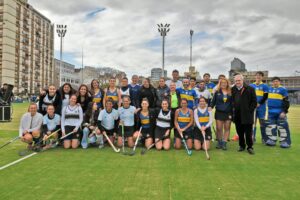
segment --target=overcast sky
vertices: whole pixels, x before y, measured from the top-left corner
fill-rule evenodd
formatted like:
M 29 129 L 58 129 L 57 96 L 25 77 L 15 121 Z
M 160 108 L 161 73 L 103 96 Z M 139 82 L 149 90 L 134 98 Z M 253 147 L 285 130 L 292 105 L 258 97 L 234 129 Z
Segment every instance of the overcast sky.
M 300 0 L 289 0 L 285 1 L 279 0 L 266 1 L 256 0 L 217 0 L 213 1 L 191 0 L 153 0 L 149 1 L 135 0 L 87 0 L 83 1 L 65 0 L 29 0 L 30 4 L 46 16 L 55 24 L 68 24 L 68 29 L 64 42 L 64 60 L 81 67 L 81 49 L 84 48 L 84 65 L 113 67 L 124 71 L 128 74 L 150 75 L 150 69 L 154 67 L 161 67 L 161 38 L 157 29 L 157 23 L 171 23 L 170 30 L 166 39 L 165 65 L 169 75 L 174 67 L 182 73 L 188 69 L 189 63 L 189 30 L 194 29 L 193 46 L 193 64 L 200 73 L 209 72 L 215 77 L 221 73 L 228 74 L 230 63 L 235 56 L 245 62 L 247 70 L 269 70 L 271 75 L 287 76 L 294 75 L 296 70 L 300 71 Z M 55 32 L 55 57 L 59 56 L 59 40 Z

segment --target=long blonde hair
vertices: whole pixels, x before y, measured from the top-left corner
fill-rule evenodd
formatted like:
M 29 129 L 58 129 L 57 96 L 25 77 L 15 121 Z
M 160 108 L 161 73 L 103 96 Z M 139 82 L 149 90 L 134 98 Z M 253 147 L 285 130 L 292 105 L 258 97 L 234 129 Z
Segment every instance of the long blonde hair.
M 220 79 L 218 84 L 217 87 L 216 91 L 219 92 L 221 91 L 221 83 L 225 81 L 227 84 L 227 85 L 226 89 L 227 93 L 231 95 L 231 85 L 230 80 L 226 78 L 221 78 L 223 79 Z

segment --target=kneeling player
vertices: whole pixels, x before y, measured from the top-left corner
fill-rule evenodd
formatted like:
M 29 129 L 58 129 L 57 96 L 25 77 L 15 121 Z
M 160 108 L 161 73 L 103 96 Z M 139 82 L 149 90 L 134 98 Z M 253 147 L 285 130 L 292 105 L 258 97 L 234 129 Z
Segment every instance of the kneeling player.
M 127 138 L 128 144 L 128 146 L 132 148 L 134 145 L 133 134 L 135 131 L 135 113 L 136 109 L 135 107 L 130 105 L 131 101 L 129 96 L 123 96 L 122 101 L 122 107 L 119 108 L 118 111 L 120 122 L 119 128 L 118 131 L 118 146 L 121 147 L 123 142 L 122 140 Z M 124 138 L 123 138 L 122 131 L 124 131 Z
M 141 104 L 141 110 L 138 111 L 136 115 L 136 131 L 134 134 L 134 138 L 137 138 L 138 136 L 140 127 L 142 127 L 141 136 L 143 137 L 141 138 L 145 140 L 145 147 L 147 148 L 153 144 L 153 139 L 152 139 L 154 134 L 153 134 L 155 126 L 155 112 L 151 109 L 149 109 L 149 101 L 146 99 L 148 98 L 143 98 Z
M 174 122 L 175 124 L 174 135 L 176 139 L 175 142 L 175 147 L 176 149 L 180 149 L 181 148 L 181 144 L 182 136 L 186 141 L 187 145 L 189 149 L 192 149 L 193 143 L 192 138 L 193 140 L 193 131 L 192 133 L 193 127 L 193 112 L 192 110 L 188 108 L 188 101 L 185 99 L 181 99 L 181 108 L 177 109 L 175 113 Z
M 112 143 L 114 143 L 114 135 L 116 134 L 118 127 L 118 112 L 114 109 L 113 108 L 113 100 L 110 98 L 108 98 L 105 103 L 105 109 L 101 110 L 101 111 L 99 115 L 97 124 L 99 129 L 101 130 L 100 134 L 106 134 L 109 138 Z M 99 138 L 99 134 L 97 134 L 98 136 Z
M 20 135 L 22 141 L 28 144 L 28 148 L 31 149 L 32 147 L 32 143 L 34 142 L 35 144 L 39 142 L 41 135 L 40 131 L 43 121 L 43 116 L 39 113 L 37 113 L 37 106 L 35 103 L 31 103 L 28 109 L 28 112 L 23 115 L 21 119 L 19 131 L 19 137 Z
M 58 133 L 54 134 L 51 138 L 47 137 L 52 133 L 56 131 L 60 128 L 60 116 L 57 114 L 55 114 L 55 107 L 52 105 L 48 105 L 46 111 L 47 109 L 47 113 L 43 118 L 43 124 L 42 126 L 43 140 L 46 141 L 46 145 L 44 148 L 46 149 L 51 147 L 51 141 L 48 140 L 57 140 L 58 136 Z
M 280 85 L 280 78 L 275 76 L 272 80 L 272 87 L 269 88 L 268 109 L 268 120 L 266 123 L 266 133 L 268 140 L 267 138 L 266 144 L 270 146 L 275 146 L 276 144 L 277 138 L 277 134 L 278 134 L 280 142 L 280 147 L 285 148 L 289 148 L 291 144 L 290 132 L 288 123 L 286 115 L 288 112 L 289 106 L 288 93 L 286 89 Z
M 76 95 L 72 95 L 70 98 L 69 105 L 64 107 L 62 111 L 61 122 L 62 136 L 64 136 L 70 133 L 73 133 L 64 139 L 64 148 L 68 149 L 72 147 L 73 149 L 78 148 L 79 144 L 80 133 L 79 129 L 83 120 L 83 112 L 81 106 L 76 103 L 77 99 Z
M 97 126 L 97 121 L 99 114 L 99 110 L 97 104 L 97 103 L 90 102 L 88 106 L 87 110 L 84 116 L 84 121 L 83 125 L 84 127 L 82 132 L 83 132 L 81 143 L 82 148 L 86 149 L 89 145 L 90 143 L 92 146 L 96 145 L 97 139 L 97 137 L 99 134 L 100 144 L 99 148 L 103 146 L 103 135 L 100 134 L 100 131 Z
M 168 100 L 162 100 L 161 107 L 156 116 L 155 138 L 155 141 L 161 140 L 160 141 L 156 143 L 156 149 L 159 150 L 163 150 L 161 149 L 168 150 L 170 149 L 170 136 L 171 130 L 173 127 L 173 120 L 172 116 L 171 111 L 169 108 L 169 105 Z
M 201 148 L 204 150 L 208 150 L 210 147 L 210 141 L 212 137 L 211 127 L 213 120 L 212 114 L 210 110 L 209 112 L 206 100 L 204 97 L 200 97 L 199 102 L 199 106 L 194 111 L 194 118 L 196 126 L 195 127 L 193 132 L 194 138 L 194 146 L 195 150 L 200 150 Z M 204 140 L 202 132 L 203 133 L 204 133 L 206 143 L 204 145 Z

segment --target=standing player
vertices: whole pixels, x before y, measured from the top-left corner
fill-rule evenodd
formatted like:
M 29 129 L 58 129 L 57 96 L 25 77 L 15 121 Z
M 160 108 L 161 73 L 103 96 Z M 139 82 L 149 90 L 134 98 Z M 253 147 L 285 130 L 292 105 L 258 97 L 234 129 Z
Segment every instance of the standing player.
M 194 147 L 196 150 L 200 150 L 201 148 L 205 150 L 205 146 L 207 151 L 210 147 L 210 141 L 212 138 L 211 126 L 213 122 L 213 119 L 212 112 L 208 110 L 207 101 L 204 97 L 200 97 L 199 101 L 199 105 L 197 109 L 194 110 L 194 118 L 196 126 L 195 127 L 193 132 L 194 138 Z M 205 145 L 204 143 L 204 139 L 202 133 L 203 132 L 204 132 L 206 143 Z
M 175 143 L 175 147 L 176 149 L 180 149 L 181 147 L 181 139 L 182 141 L 181 133 L 187 143 L 188 148 L 191 149 L 192 149 L 193 143 L 192 138 L 193 140 L 193 125 L 194 121 L 193 116 L 193 111 L 189 108 L 188 107 L 188 100 L 184 99 L 181 99 L 181 108 L 177 109 L 175 113 L 174 120 L 175 129 L 174 130 Z
M 272 85 L 269 89 L 268 102 L 268 120 L 266 124 L 266 133 L 268 140 L 267 138 L 266 144 L 270 146 L 274 146 L 276 145 L 277 137 L 277 132 L 278 134 L 280 143 L 280 147 L 285 148 L 289 148 L 291 144 L 291 140 L 289 127 L 286 114 L 287 115 L 289 107 L 288 93 L 286 88 L 285 88 L 280 85 L 280 81 L 281 81 L 279 77 L 274 77 L 272 80 Z
M 171 111 L 169 108 L 169 103 L 167 99 L 163 99 L 161 103 L 161 109 L 158 110 L 156 117 L 155 137 L 155 141 L 162 140 L 156 143 L 156 149 L 159 150 L 163 150 L 161 149 L 168 150 L 170 149 L 170 136 L 171 130 L 173 127 L 174 121 L 172 117 Z
M 105 107 L 106 106 L 106 102 L 109 98 L 113 100 L 113 108 L 117 110 L 121 105 L 121 95 L 120 91 L 116 86 L 116 79 L 113 77 L 111 77 L 109 81 L 109 87 L 104 89 L 105 94 L 103 103 Z
M 61 121 L 61 125 L 62 135 L 63 136 L 72 132 L 74 133 L 70 135 L 64 139 L 64 149 L 68 149 L 72 147 L 74 149 L 78 147 L 79 145 L 80 131 L 80 127 L 83 120 L 83 112 L 81 106 L 76 103 L 77 101 L 77 96 L 75 95 L 71 95 L 70 97 L 70 101 L 69 105 L 64 107 L 62 111 Z
M 58 114 L 60 114 L 61 110 L 61 98 L 59 93 L 54 85 L 50 85 L 46 91 L 39 96 L 39 113 L 42 113 L 40 114 L 45 115 L 47 112 L 47 106 L 49 105 L 53 105 L 55 108 L 55 112 Z
M 123 99 L 124 96 L 130 96 L 130 89 L 128 83 L 128 79 L 127 77 L 123 77 L 121 81 L 120 90 L 121 95 L 121 99 Z
M 181 82 L 179 79 L 179 71 L 175 69 L 174 71 L 173 69 L 172 75 L 173 79 L 171 80 L 167 80 L 166 83 L 167 86 L 170 87 L 171 82 L 174 82 L 176 86 L 176 89 L 184 87 L 183 86 L 182 80 Z
M 185 78 L 184 80 L 183 78 L 183 88 L 181 88 L 177 89 L 177 90 L 180 95 L 181 99 L 186 99 L 188 102 L 188 108 L 193 110 L 196 106 L 197 96 L 196 91 L 189 88 L 190 84 L 189 79 Z
M 139 99 L 139 95 L 141 86 L 138 83 L 138 79 L 139 79 L 137 75 L 133 75 L 132 78 L 132 83 L 130 84 L 129 85 L 130 90 L 131 104 L 132 105 L 136 108 L 139 108 L 140 106 Z
M 99 83 L 99 81 L 95 79 L 91 81 L 91 87 L 92 101 L 97 104 L 97 106 L 98 110 L 104 109 L 103 108 L 104 91 L 100 88 Z
M 207 90 L 205 86 L 205 82 L 202 80 L 201 82 L 200 80 L 199 86 L 200 87 L 196 89 L 197 98 L 199 99 L 199 98 L 203 97 L 208 101 L 208 105 L 210 105 L 211 97 L 211 93 Z
M 256 73 L 256 81 L 253 83 L 249 85 L 254 88 L 256 93 L 257 102 L 258 102 L 256 110 L 256 117 L 254 123 L 253 137 L 254 143 L 256 140 L 256 125 L 257 119 L 259 120 L 261 135 L 262 143 L 265 144 L 267 138 L 266 137 L 265 126 L 265 122 L 264 122 L 266 110 L 266 105 L 265 103 L 268 97 L 268 85 L 262 82 L 264 76 L 263 72 L 260 71 Z
M 156 89 L 156 93 L 157 99 L 156 104 L 156 108 L 159 109 L 161 108 L 161 104 L 163 100 L 168 98 L 170 94 L 170 90 L 168 86 L 165 83 L 165 78 L 161 77 L 159 81 L 159 85 Z
M 135 107 L 130 105 L 131 101 L 129 96 L 125 96 L 122 98 L 122 102 L 123 106 L 118 109 L 118 111 L 120 123 L 118 131 L 118 146 L 121 147 L 122 145 L 122 126 L 120 125 L 123 125 L 124 131 L 124 139 L 126 139 L 127 137 L 128 145 L 131 149 L 134 146 L 133 135 L 135 131 L 135 113 L 136 109 Z
M 211 76 L 210 75 L 209 73 L 205 73 L 203 76 L 203 79 L 205 82 L 206 89 L 212 94 L 213 94 L 213 89 L 216 85 L 216 84 L 210 81 Z

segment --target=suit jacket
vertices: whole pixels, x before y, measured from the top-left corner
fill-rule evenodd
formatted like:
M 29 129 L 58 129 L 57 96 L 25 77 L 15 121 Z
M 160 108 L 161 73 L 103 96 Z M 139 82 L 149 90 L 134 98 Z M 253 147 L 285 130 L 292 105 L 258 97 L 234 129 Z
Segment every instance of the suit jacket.
M 233 118 L 234 122 L 238 121 L 242 124 L 253 124 L 254 122 L 254 111 L 257 105 L 256 94 L 254 89 L 244 83 L 244 85 L 242 89 L 240 91 L 235 85 L 232 89 L 233 107 L 234 113 Z M 237 108 L 238 105 L 236 103 L 236 97 L 238 94 L 239 91 L 241 94 L 240 104 L 240 108 Z M 240 113 L 237 113 L 237 110 L 240 110 Z

